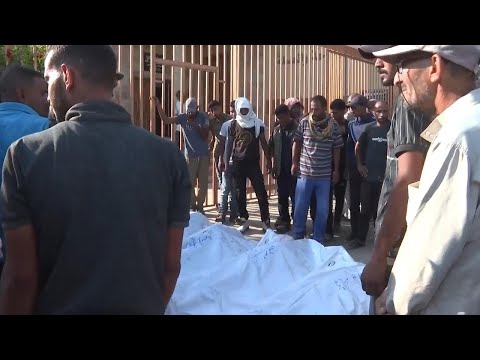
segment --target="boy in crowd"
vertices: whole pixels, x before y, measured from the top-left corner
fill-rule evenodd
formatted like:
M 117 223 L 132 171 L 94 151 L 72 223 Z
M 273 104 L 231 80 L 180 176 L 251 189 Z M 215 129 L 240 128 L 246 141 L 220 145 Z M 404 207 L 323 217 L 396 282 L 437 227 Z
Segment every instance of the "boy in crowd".
M 282 104 L 275 109 L 275 113 L 278 123 L 273 131 L 269 141 L 270 152 L 273 162 L 273 166 L 272 174 L 277 183 L 278 203 L 278 208 L 279 216 L 274 225 L 278 233 L 285 233 L 289 231 L 291 226 L 291 220 L 289 212 L 289 199 L 291 200 L 292 206 L 292 217 L 295 204 L 295 199 L 296 177 L 291 174 L 292 158 L 292 147 L 293 137 L 296 130 L 297 124 L 290 116 L 290 111 L 287 105 Z

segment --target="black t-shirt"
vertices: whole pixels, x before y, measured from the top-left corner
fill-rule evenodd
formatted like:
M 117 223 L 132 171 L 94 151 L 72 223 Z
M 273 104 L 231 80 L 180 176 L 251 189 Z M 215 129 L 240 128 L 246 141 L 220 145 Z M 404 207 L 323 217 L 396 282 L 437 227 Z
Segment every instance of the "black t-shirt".
M 282 148 L 281 153 L 281 175 L 291 175 L 292 159 L 292 147 L 293 141 L 294 131 L 288 131 L 281 129 Z
M 390 121 L 382 126 L 378 126 L 377 123 L 373 123 L 367 127 L 360 137 L 359 142 L 360 147 L 364 156 L 364 162 L 368 172 L 366 179 L 369 182 L 382 182 L 385 174 L 387 153 L 387 136 L 390 126 Z
M 165 251 L 168 228 L 188 226 L 191 187 L 185 158 L 174 144 L 132 124 L 129 114 L 122 107 L 111 102 L 89 102 L 75 105 L 67 114 L 67 120 L 45 131 L 22 138 L 11 146 L 6 157 L 3 173 L 4 178 L 0 200 L 4 229 L 13 229 L 26 224 L 32 224 L 36 235 L 39 264 L 39 289 L 34 310 L 34 314 L 163 314 Z
M 255 126 L 250 128 L 242 128 L 235 119 L 230 123 L 229 131 L 229 135 L 227 135 L 233 139 L 233 144 L 232 157 L 233 161 L 260 161 L 260 150 L 259 137 L 256 136 L 255 130 Z M 263 125 L 260 129 L 259 136 L 264 132 Z

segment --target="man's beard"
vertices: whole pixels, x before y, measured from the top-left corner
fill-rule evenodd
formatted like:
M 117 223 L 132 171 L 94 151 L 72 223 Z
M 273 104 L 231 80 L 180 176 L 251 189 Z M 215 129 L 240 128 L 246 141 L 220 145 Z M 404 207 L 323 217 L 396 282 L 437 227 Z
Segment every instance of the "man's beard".
M 391 86 L 395 85 L 394 84 L 394 79 L 386 78 L 388 79 L 386 79 L 382 81 L 382 85 L 386 87 Z
M 65 84 L 63 80 L 59 78 L 53 85 L 51 97 L 51 108 L 53 108 L 54 115 L 57 122 L 61 122 L 65 121 L 66 114 L 71 106 L 68 101 L 66 92 L 65 88 Z
M 423 113 L 428 122 L 431 122 L 436 115 L 435 100 L 436 95 L 434 91 L 425 84 L 418 84 L 420 85 L 412 87 L 416 94 L 416 101 L 408 101 L 403 91 L 401 89 L 401 93 L 405 101 L 410 108 L 414 110 L 419 111 Z

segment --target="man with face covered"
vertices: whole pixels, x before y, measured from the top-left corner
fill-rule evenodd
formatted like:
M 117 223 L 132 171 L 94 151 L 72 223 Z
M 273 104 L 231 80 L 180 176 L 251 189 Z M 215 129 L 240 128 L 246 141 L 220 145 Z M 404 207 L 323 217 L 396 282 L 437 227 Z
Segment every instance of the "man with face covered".
M 208 178 L 209 162 L 210 158 L 209 154 L 208 139 L 210 129 L 210 125 L 207 114 L 198 110 L 197 100 L 193 97 L 186 100 L 186 113 L 171 117 L 167 117 L 159 101 L 156 104 L 157 110 L 162 120 L 167 124 L 175 124 L 182 126 L 185 144 L 185 156 L 187 160 L 192 185 L 191 196 L 191 210 L 204 214 L 204 205 L 208 190 Z M 198 181 L 198 193 L 194 192 Z
M 189 220 L 190 183 L 186 161 L 174 144 L 134 125 L 128 112 L 111 100 L 117 63 L 114 51 L 109 45 L 51 45 L 47 51 L 44 76 L 48 83 L 49 99 L 57 117 L 65 120 L 47 130 L 23 137 L 9 148 L 3 170 L 3 180 L 0 201 L 7 244 L 9 250 L 0 284 L 0 314 L 163 314 L 175 287 L 179 273 L 183 231 Z
M 49 104 L 47 100 L 47 84 L 41 73 L 18 64 L 8 66 L 2 73 L 0 80 L 0 98 L 3 100 L 0 104 L 0 169 L 4 161 L 7 150 L 12 143 L 24 136 L 44 130 L 49 127 L 49 121 L 46 117 L 49 109 Z M 0 225 L 0 274 L 1 276 L 4 253 L 6 253 L 6 247 L 2 245 L 3 233 L 2 227 Z
M 262 172 L 260 166 L 260 151 L 259 147 L 261 144 L 266 160 L 267 172 L 271 174 L 272 168 L 271 159 L 267 142 L 265 136 L 265 127 L 263 121 L 259 119 L 253 111 L 250 101 L 244 97 L 240 97 L 235 102 L 236 116 L 230 124 L 228 132 L 228 137 L 225 156 L 220 159 L 224 162 L 220 165 L 225 172 L 229 171 L 229 164 L 226 160 L 232 156 L 233 163 L 231 171 L 236 189 L 239 219 L 237 217 L 236 223 L 239 227 L 239 231 L 245 233 L 249 228 L 248 220 L 249 216 L 246 206 L 246 180 L 249 179 L 253 187 L 259 204 L 263 231 L 266 232 L 270 227 L 270 218 L 268 200 Z
M 348 122 L 349 122 L 355 119 L 355 115 L 353 113 L 352 108 L 348 107 L 347 111 L 344 115 L 345 120 Z M 353 98 L 354 98 L 361 94 L 355 93 L 353 93 L 349 95 L 346 101 L 347 104 L 351 102 Z
M 378 204 L 373 253 L 361 276 L 362 285 L 367 294 L 378 297 L 385 288 L 387 282 L 389 269 L 387 262 L 389 255 L 393 261 L 395 255 L 393 250 L 401 240 L 406 227 L 406 215 L 408 199 L 408 185 L 419 180 L 429 143 L 420 136 L 428 124 L 429 120 L 421 110 L 410 108 L 405 101 L 404 97 L 401 93 L 397 98 L 392 117 L 390 129 L 387 135 L 387 142 L 388 150 L 385 176 Z M 383 86 L 392 86 L 396 70 L 395 64 L 384 59 L 377 58 L 375 64 L 380 76 Z M 389 48 L 394 45 L 363 45 L 358 49 L 361 55 L 369 59 L 375 58 L 372 52 Z
M 480 45 L 398 45 L 372 54 L 377 57 L 396 65 L 395 85 L 399 87 L 406 101 L 412 108 L 421 110 L 432 121 L 422 134 L 423 138 L 431 143 L 419 182 L 410 185 L 407 218 L 408 227 L 394 265 L 387 289 L 377 302 L 377 312 L 381 314 L 480 314 L 480 289 L 478 279 L 480 268 L 480 208 L 480 168 L 478 164 L 480 153 L 480 90 L 475 88 L 475 76 L 480 58 Z

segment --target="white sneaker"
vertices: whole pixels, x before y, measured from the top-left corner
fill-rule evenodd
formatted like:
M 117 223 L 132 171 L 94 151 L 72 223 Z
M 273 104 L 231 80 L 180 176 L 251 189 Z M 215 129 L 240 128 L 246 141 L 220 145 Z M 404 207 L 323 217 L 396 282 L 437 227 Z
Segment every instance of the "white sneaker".
M 243 234 L 247 231 L 249 230 L 249 223 L 247 219 L 243 218 L 239 218 L 236 223 L 239 225 L 237 229 Z

